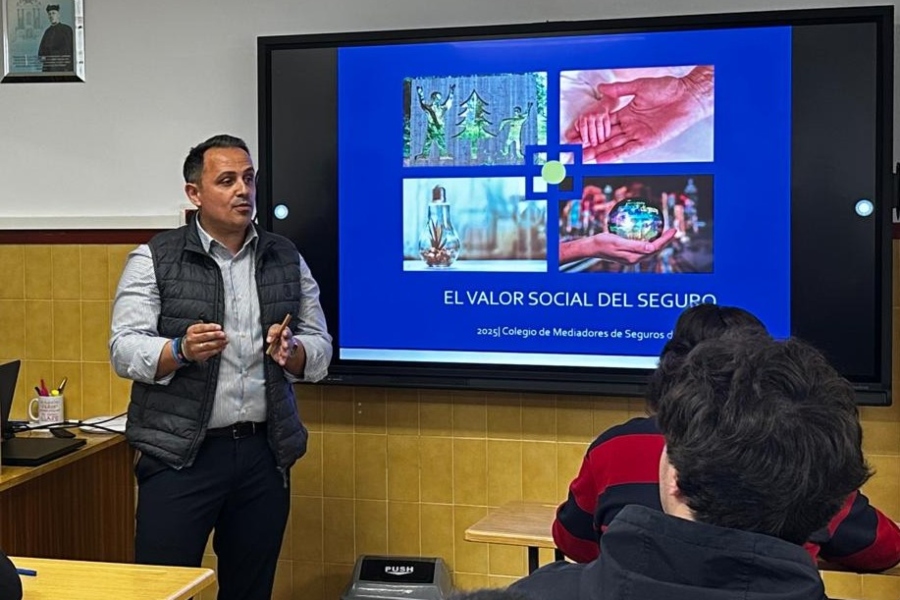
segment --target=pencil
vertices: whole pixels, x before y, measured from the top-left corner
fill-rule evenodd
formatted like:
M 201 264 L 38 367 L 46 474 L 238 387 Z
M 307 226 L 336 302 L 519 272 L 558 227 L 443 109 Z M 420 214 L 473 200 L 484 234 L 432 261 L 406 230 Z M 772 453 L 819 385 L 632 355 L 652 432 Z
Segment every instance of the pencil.
M 266 352 L 267 355 L 271 356 L 275 351 L 281 342 L 282 335 L 285 329 L 288 325 L 291 319 L 291 315 L 289 312 L 285 317 L 278 329 L 276 334 L 272 341 L 269 345 Z

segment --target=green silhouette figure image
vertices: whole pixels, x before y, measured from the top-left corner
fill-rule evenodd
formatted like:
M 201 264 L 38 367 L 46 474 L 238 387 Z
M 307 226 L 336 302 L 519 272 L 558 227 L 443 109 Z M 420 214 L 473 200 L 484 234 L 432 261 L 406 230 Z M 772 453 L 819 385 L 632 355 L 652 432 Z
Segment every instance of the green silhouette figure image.
M 455 126 L 462 128 L 452 137 L 460 138 L 469 142 L 470 157 L 473 162 L 477 159 L 479 141 L 495 137 L 497 136 L 486 128 L 493 123 L 487 117 L 491 114 L 487 109 L 488 103 L 473 89 L 468 98 L 460 104 L 461 109 L 459 113 L 460 119 Z
M 520 158 L 524 158 L 522 138 L 522 129 L 532 109 L 533 103 L 529 102 L 525 114 L 522 114 L 522 110 L 520 106 L 514 107 L 514 112 L 513 116 L 503 119 L 499 124 L 498 133 L 502 131 L 505 126 L 508 126 L 501 155 L 508 156 L 515 145 L 514 153 Z
M 450 84 L 448 96 L 444 101 L 440 92 L 435 91 L 431 93 L 430 103 L 426 102 L 422 86 L 417 86 L 417 91 L 420 107 L 426 112 L 428 121 L 422 152 L 415 157 L 416 160 L 429 158 L 433 143 L 437 146 L 440 160 L 451 160 L 452 156 L 447 153 L 445 129 L 445 116 L 451 107 L 454 99 L 455 84 Z

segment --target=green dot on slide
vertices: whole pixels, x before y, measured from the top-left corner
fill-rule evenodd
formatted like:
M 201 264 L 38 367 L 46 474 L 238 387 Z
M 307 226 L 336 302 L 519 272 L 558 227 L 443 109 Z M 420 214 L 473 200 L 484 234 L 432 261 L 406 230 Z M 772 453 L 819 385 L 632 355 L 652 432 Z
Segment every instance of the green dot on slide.
M 549 184 L 558 184 L 563 181 L 566 175 L 566 168 L 562 163 L 556 160 L 551 160 L 544 164 L 541 171 L 542 178 Z

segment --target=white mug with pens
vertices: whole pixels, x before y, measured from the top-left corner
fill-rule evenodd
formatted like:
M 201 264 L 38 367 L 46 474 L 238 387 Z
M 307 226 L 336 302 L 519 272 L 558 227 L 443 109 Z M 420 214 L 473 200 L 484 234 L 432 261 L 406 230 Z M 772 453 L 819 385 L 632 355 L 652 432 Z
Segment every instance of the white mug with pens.
M 28 406 L 28 411 L 30 422 L 32 426 L 37 426 L 63 422 L 65 418 L 64 413 L 64 398 L 63 391 L 67 382 L 65 377 L 58 387 L 52 390 L 47 390 L 42 379 L 40 387 L 36 386 L 35 389 L 38 393 L 37 397 L 31 399 Z

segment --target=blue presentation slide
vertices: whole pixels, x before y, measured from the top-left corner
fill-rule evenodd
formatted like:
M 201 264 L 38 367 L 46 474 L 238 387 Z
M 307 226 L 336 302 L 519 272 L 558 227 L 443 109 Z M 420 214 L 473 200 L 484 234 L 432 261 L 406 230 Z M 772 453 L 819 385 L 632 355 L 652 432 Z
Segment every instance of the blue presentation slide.
M 338 140 L 341 359 L 630 368 L 651 368 L 683 308 L 702 302 L 739 306 L 756 313 L 777 337 L 790 334 L 791 28 L 767 28 L 478 40 L 340 48 L 338 52 Z

